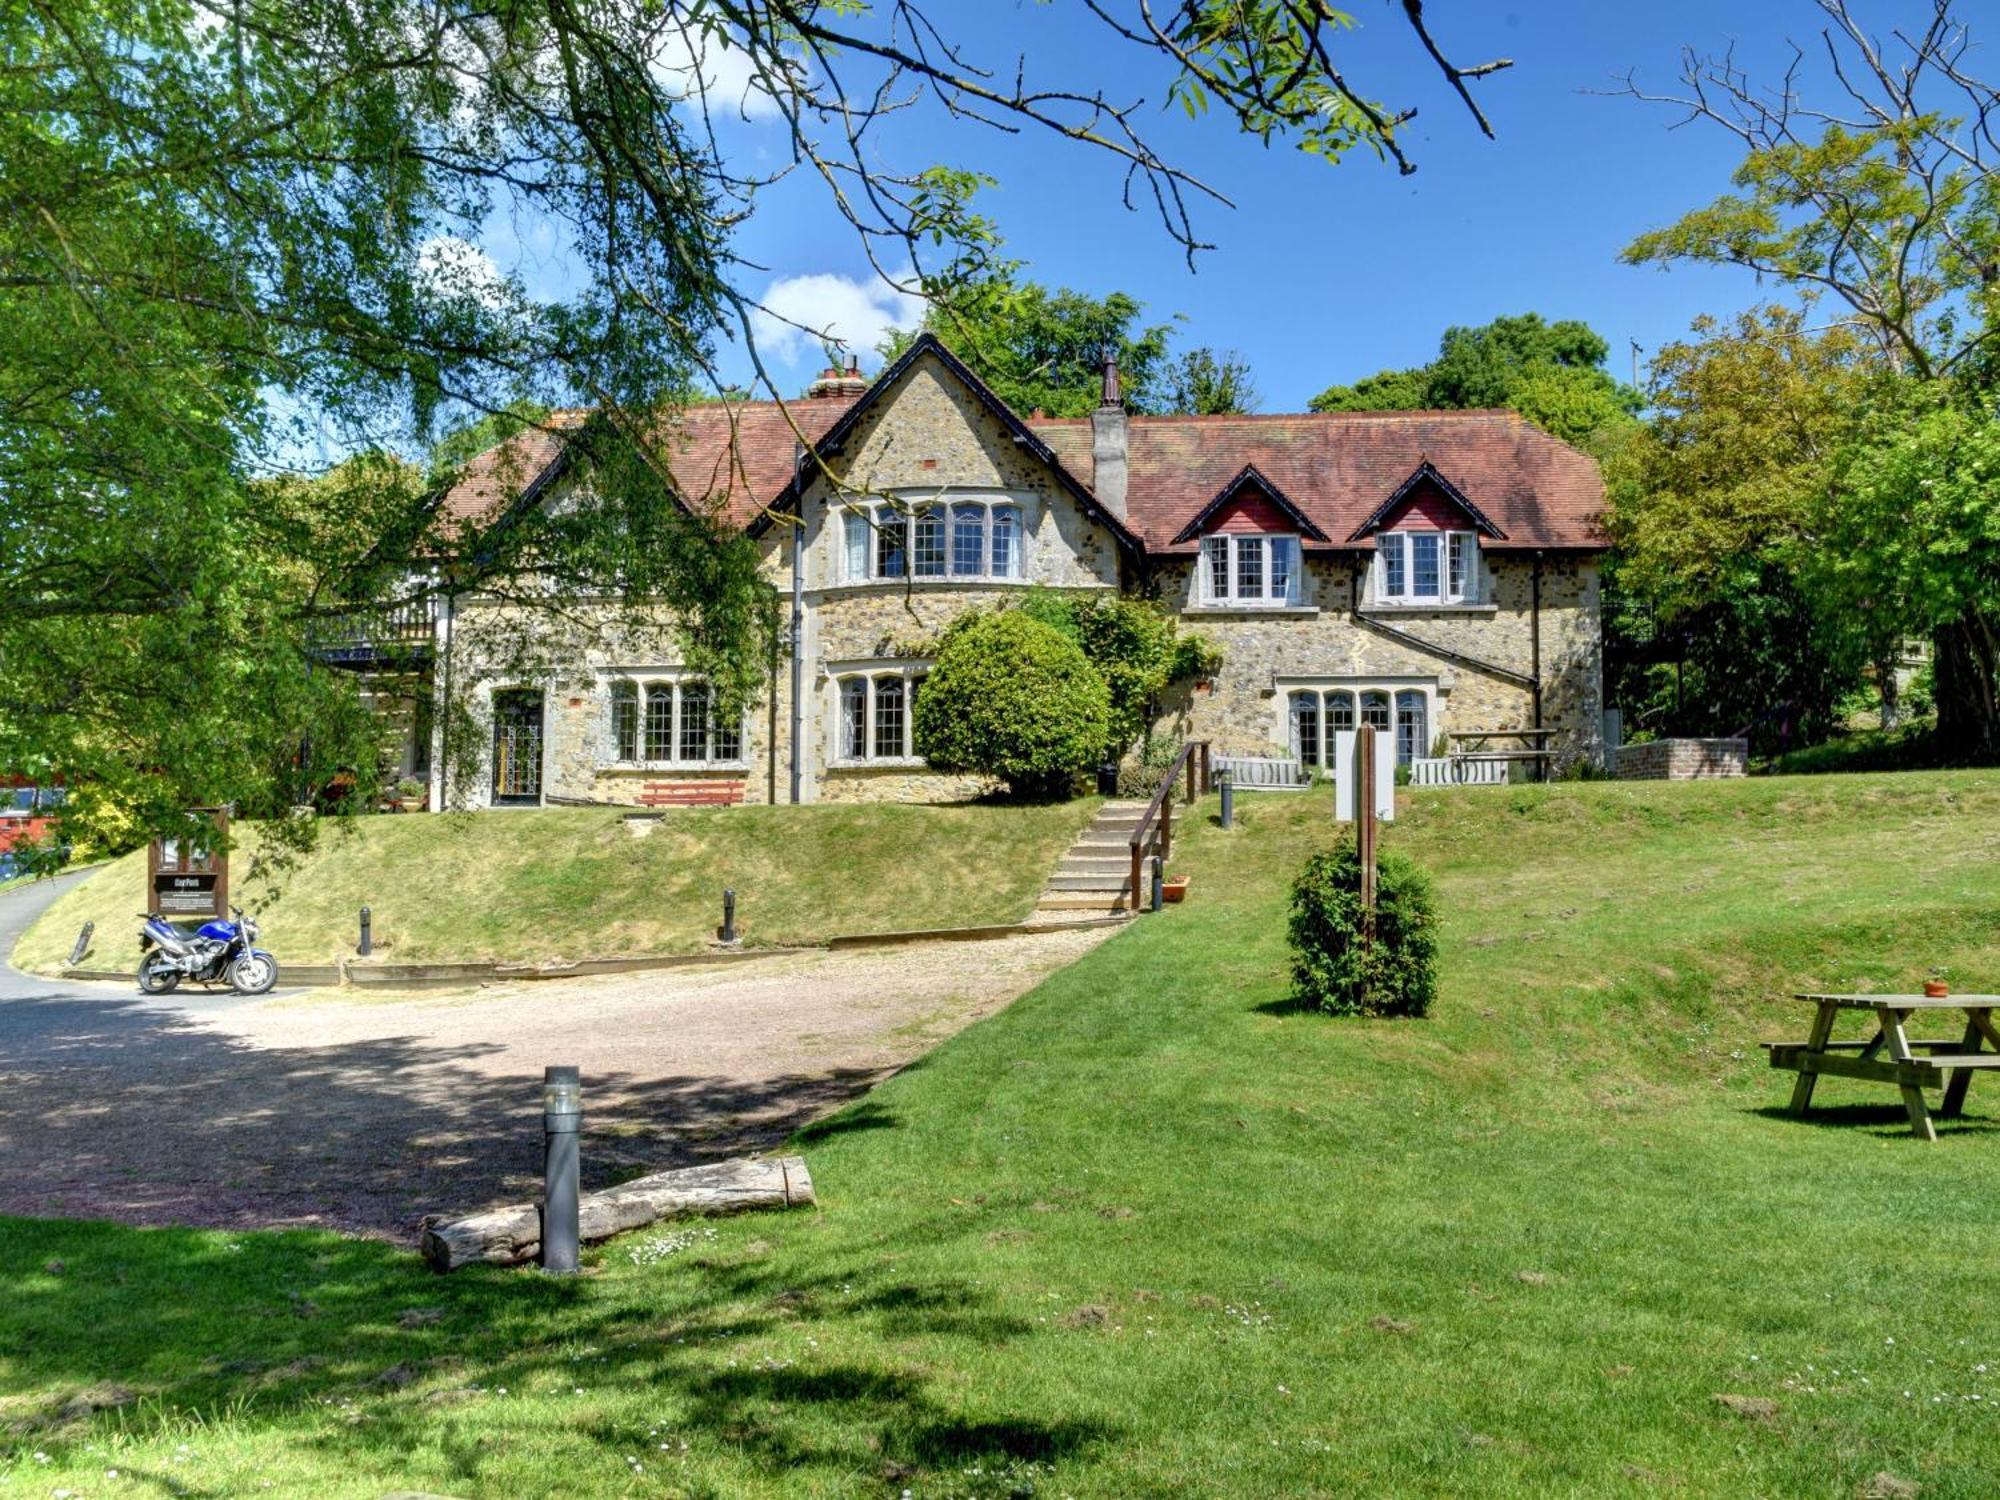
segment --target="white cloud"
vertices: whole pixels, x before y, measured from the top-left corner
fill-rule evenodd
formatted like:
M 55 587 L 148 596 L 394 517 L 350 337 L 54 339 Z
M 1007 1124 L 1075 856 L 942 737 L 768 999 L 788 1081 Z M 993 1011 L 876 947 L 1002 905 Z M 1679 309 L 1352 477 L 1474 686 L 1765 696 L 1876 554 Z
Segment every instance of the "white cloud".
M 756 120 L 776 118 L 781 113 L 779 102 L 759 81 L 748 53 L 719 34 L 669 20 L 660 33 L 651 71 L 664 93 L 686 102 L 705 98 L 712 110 Z
M 912 328 L 923 318 L 924 300 L 879 278 L 864 282 L 829 272 L 783 278 L 773 282 L 761 299 L 762 307 L 752 316 L 752 330 L 760 351 L 788 366 L 797 365 L 802 352 L 817 361 L 821 339 L 839 341 L 851 352 L 867 357 L 892 328 Z
M 434 296 L 447 300 L 468 297 L 495 309 L 506 300 L 506 282 L 491 256 L 475 243 L 456 235 L 442 234 L 428 239 L 418 248 L 416 272 L 419 283 Z

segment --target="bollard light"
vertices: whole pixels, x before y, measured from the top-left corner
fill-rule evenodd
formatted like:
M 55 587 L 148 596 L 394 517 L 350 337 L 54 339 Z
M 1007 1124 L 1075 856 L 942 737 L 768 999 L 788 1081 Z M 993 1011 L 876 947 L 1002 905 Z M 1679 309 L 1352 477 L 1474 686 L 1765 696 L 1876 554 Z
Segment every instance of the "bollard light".
M 1226 769 L 1218 773 L 1218 778 L 1220 797 L 1220 827 L 1226 830 L 1233 828 L 1233 775 Z
M 723 894 L 723 921 L 719 933 L 720 941 L 724 944 L 734 944 L 739 941 L 735 921 L 736 899 L 733 889 L 726 888 Z
M 369 906 L 362 906 L 359 912 L 359 934 L 358 951 L 360 956 L 366 957 L 372 953 L 372 914 Z
M 1151 891 L 1150 910 L 1157 912 L 1162 910 L 1164 902 L 1164 859 L 1156 853 L 1151 860 Z
M 541 1217 L 541 1268 L 550 1273 L 571 1274 L 578 1269 L 579 1230 L 579 1135 L 582 1115 L 580 1069 L 574 1065 L 552 1065 L 545 1068 L 543 1091 L 545 1143 L 545 1183 Z

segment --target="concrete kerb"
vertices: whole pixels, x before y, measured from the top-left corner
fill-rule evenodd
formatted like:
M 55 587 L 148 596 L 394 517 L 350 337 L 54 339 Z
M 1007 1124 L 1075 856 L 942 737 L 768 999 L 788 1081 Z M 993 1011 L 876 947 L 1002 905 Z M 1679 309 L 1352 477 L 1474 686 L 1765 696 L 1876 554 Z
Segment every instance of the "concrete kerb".
M 348 984 L 364 987 L 408 989 L 447 988 L 500 980 L 542 981 L 607 974 L 721 965 L 814 952 L 841 951 L 942 942 L 979 942 L 1122 925 L 1132 919 L 1129 912 L 1069 922 L 1029 922 L 962 928 L 913 930 L 836 936 L 821 944 L 728 949 L 718 945 L 700 953 L 591 959 L 559 964 L 446 963 L 380 964 L 346 960 L 333 965 L 281 965 L 280 984 L 284 987 L 337 987 Z M 60 977 L 75 980 L 130 980 L 132 973 L 88 968 L 65 968 Z

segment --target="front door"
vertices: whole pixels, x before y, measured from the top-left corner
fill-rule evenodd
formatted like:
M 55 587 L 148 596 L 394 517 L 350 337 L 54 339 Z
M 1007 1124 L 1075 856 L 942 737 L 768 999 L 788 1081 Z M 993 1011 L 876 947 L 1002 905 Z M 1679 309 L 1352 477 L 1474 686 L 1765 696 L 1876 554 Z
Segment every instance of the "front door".
M 540 691 L 518 690 L 494 694 L 493 799 L 496 804 L 536 804 L 541 797 L 543 697 Z

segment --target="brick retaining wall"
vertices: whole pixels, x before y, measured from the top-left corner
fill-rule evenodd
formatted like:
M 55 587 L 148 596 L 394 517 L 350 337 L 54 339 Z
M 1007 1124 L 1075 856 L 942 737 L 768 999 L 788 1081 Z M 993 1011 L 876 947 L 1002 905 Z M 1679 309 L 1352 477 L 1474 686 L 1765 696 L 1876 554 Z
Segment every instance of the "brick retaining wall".
M 1616 753 L 1616 774 L 1619 779 L 1656 779 L 1683 780 L 1740 777 L 1747 775 L 1747 740 L 1742 738 L 1674 738 L 1620 746 Z

